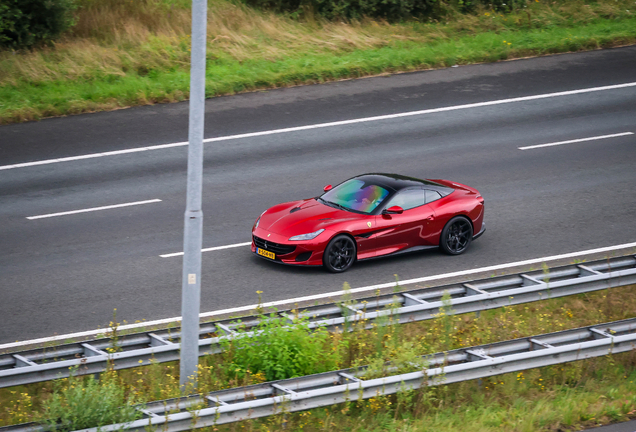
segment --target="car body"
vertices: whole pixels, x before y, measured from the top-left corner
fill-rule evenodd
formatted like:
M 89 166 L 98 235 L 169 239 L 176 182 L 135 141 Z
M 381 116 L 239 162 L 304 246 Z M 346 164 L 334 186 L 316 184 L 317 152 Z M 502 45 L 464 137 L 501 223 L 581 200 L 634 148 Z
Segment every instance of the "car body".
M 333 272 L 346 271 L 355 261 L 438 247 L 453 255 L 463 253 L 473 240 L 482 235 L 485 230 L 484 217 L 484 199 L 476 189 L 446 180 L 423 180 L 396 174 L 364 174 L 349 179 L 334 187 L 326 186 L 323 194 L 318 197 L 279 204 L 268 209 L 256 220 L 252 230 L 252 252 L 262 258 L 284 264 L 306 266 L 323 266 Z

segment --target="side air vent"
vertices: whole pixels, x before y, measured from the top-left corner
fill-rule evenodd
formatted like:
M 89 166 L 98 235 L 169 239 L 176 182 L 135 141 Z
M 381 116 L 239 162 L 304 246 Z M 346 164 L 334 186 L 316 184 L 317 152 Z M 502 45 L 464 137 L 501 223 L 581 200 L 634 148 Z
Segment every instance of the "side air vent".
M 309 252 L 304 252 L 299 254 L 296 258 L 295 261 L 298 262 L 302 262 L 306 261 L 311 257 L 312 253 L 311 251 L 307 251 Z

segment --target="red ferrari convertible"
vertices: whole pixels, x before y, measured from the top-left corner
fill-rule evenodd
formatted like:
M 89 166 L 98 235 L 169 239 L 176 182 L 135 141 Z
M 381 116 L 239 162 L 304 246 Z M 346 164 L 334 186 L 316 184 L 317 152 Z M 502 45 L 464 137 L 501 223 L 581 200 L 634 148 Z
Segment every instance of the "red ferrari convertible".
M 252 252 L 265 259 L 285 264 L 318 266 L 322 265 L 331 272 L 345 272 L 355 261 L 438 247 L 452 255 L 460 254 L 466 250 L 472 241 L 484 233 L 484 199 L 476 189 L 446 180 L 424 180 L 393 174 L 365 174 L 347 180 L 335 187 L 329 185 L 324 188 L 325 193 L 318 197 L 276 205 L 262 213 L 252 228 Z

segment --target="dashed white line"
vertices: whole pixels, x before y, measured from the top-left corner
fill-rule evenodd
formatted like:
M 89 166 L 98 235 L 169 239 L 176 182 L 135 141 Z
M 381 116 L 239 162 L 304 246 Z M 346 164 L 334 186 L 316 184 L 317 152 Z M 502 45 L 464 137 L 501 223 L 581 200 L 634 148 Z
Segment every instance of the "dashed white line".
M 605 139 L 618 137 L 631 135 L 635 134 L 632 132 L 624 132 L 615 134 L 599 136 L 584 138 L 558 142 L 535 145 L 522 147 L 517 148 L 520 150 L 524 150 L 555 146 L 567 144 L 575 143 Z
M 623 244 L 587 250 L 508 263 L 478 268 L 399 281 L 400 286 L 480 273 L 485 272 L 490 272 L 514 267 L 531 265 L 556 260 L 572 258 L 599 253 L 609 252 L 623 249 L 636 248 L 636 242 Z M 297 303 L 327 298 L 337 298 L 345 294 L 345 290 L 326 293 L 264 303 L 259 305 L 255 304 L 199 314 L 201 318 L 205 318 L 254 310 L 258 307 L 265 308 L 287 305 L 293 305 Z M 105 333 L 106 329 L 98 329 L 88 331 L 12 343 L 0 345 L 0 350 L 17 347 L 58 341 L 82 337 L 93 336 Z M 120 326 L 118 330 L 125 330 L 143 328 L 182 321 L 180 316 L 153 321 L 148 321 Z M 367 292 L 385 288 L 391 288 L 396 286 L 396 282 L 390 282 L 351 289 L 349 292 L 354 293 Z
M 206 248 L 201 250 L 202 252 L 206 252 L 226 249 L 239 247 L 251 245 L 251 242 L 243 242 L 245 243 L 240 243 L 221 246 Z M 165 258 L 180 256 L 184 256 L 184 252 L 175 252 L 177 253 L 172 253 L 160 255 L 160 257 Z
M 408 112 L 348 120 L 287 128 L 219 137 L 204 139 L 205 143 L 224 141 L 300 131 L 369 122 L 444 112 L 512 103 L 573 95 L 632 87 L 636 86 L 636 82 L 590 88 L 568 91 L 521 97 L 446 107 Z M 179 142 L 167 144 L 100 153 L 30 162 L 0 166 L 0 170 L 5 170 L 72 161 L 110 156 L 183 146 L 187 146 L 189 142 Z
M 148 200 L 105 206 L 83 209 L 63 212 L 48 214 L 26 217 L 27 219 L 31 220 L 61 216 L 82 213 L 119 208 L 140 205 L 159 202 L 163 200 L 157 199 L 151 199 L 153 200 Z
M 52 159 L 30 162 L 16 164 L 10 165 L 0 166 L 0 170 L 4 170 L 20 168 L 43 165 L 80 160 L 111 156 L 155 150 L 184 146 L 188 145 L 188 142 L 180 142 L 178 143 L 173 143 L 153 146 L 137 148 L 106 152 L 61 158 Z

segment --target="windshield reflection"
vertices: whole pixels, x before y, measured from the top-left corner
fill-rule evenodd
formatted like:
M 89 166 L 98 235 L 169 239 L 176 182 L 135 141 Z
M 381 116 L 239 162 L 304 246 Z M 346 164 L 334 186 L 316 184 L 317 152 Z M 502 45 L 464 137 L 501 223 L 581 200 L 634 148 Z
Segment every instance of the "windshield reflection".
M 389 194 L 388 190 L 376 184 L 372 184 L 358 179 L 352 179 L 345 182 L 324 194 L 320 197 L 324 202 L 334 204 L 338 207 L 348 210 L 369 214 L 375 210 Z

